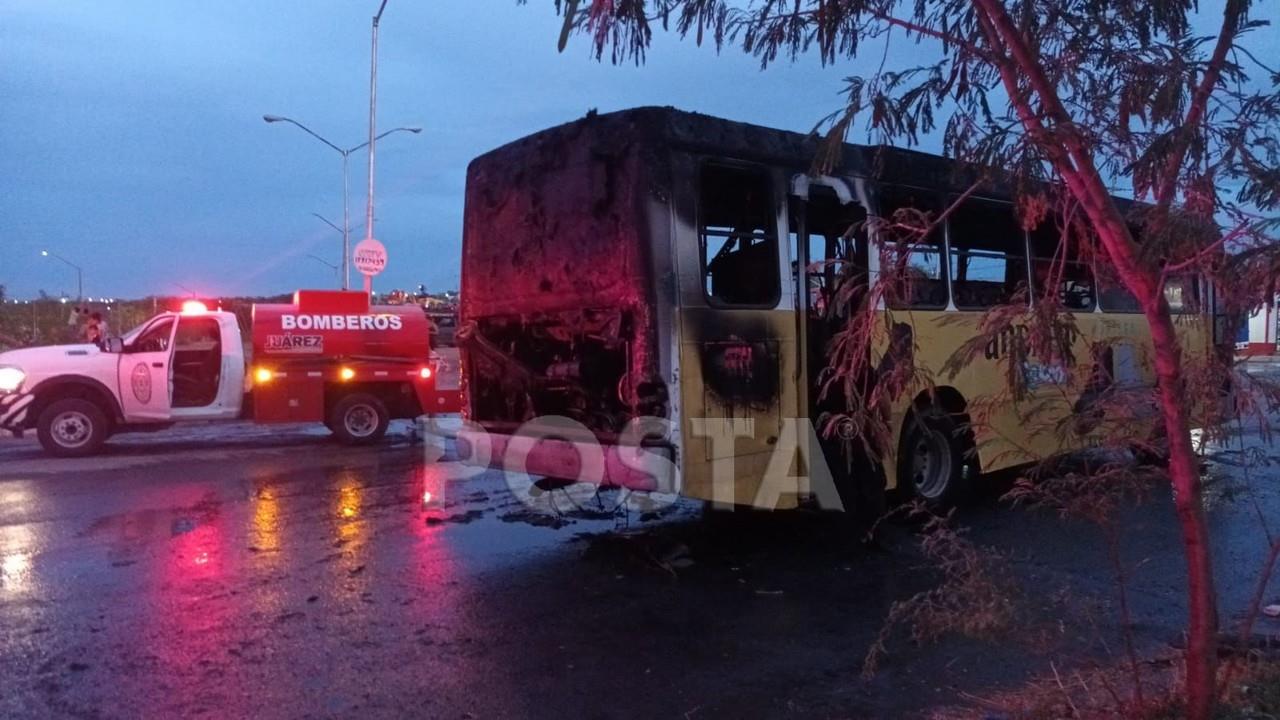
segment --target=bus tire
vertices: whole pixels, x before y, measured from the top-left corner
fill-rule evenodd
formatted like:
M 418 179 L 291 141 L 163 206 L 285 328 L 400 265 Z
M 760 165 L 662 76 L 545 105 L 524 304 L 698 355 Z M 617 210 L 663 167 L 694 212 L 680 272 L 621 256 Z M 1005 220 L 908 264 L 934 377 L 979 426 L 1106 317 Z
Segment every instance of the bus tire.
M 344 396 L 334 404 L 326 424 L 338 439 L 344 443 L 355 445 L 368 444 L 379 441 L 386 433 L 389 423 L 389 413 L 384 403 L 372 394 L 356 392 Z
M 110 433 L 109 420 L 99 405 L 83 398 L 69 397 L 52 401 L 40 412 L 36 426 L 38 440 L 46 452 L 57 457 L 83 457 L 97 454 Z
M 955 506 L 966 500 L 971 494 L 973 473 L 972 443 L 951 415 L 931 407 L 912 411 L 904 423 L 898 456 L 898 486 L 904 495 L 921 501 L 930 508 L 939 509 Z

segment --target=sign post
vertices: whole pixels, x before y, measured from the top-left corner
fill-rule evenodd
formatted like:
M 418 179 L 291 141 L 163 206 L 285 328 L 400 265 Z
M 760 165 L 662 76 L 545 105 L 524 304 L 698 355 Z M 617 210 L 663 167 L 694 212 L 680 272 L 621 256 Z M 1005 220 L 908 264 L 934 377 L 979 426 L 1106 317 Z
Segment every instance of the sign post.
M 372 293 L 372 277 L 381 273 L 385 268 L 387 261 L 387 255 L 386 250 L 382 243 L 370 237 L 358 242 L 353 251 L 353 263 L 356 268 L 364 277 L 364 289 L 366 293 Z

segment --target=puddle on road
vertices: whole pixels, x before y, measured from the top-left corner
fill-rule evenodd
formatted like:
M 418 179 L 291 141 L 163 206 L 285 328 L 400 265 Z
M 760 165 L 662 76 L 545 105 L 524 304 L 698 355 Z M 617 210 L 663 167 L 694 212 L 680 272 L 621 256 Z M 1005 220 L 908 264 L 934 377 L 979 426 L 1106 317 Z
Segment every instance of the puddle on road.
M 0 527 L 0 598 L 11 597 L 28 594 L 34 589 L 32 572 L 35 553 L 34 533 L 30 529 L 23 526 Z

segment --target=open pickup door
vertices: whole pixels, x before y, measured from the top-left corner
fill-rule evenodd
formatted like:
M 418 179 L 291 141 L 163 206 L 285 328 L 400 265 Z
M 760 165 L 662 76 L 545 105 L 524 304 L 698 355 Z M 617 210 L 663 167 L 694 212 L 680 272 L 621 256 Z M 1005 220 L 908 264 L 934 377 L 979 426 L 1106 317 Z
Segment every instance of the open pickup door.
M 160 422 L 169 420 L 171 412 L 171 396 L 170 369 L 173 338 L 178 319 L 172 315 L 164 315 L 155 319 L 137 335 L 135 339 L 124 346 L 119 356 L 117 368 L 118 392 L 125 420 L 129 422 Z

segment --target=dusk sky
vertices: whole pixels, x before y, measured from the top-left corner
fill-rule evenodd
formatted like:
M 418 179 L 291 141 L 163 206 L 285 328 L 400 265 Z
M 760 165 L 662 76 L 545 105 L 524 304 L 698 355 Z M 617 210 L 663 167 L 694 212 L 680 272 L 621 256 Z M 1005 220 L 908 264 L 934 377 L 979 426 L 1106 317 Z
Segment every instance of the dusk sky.
M 15 297 L 75 292 L 75 272 L 39 251 L 45 247 L 82 266 L 88 297 L 181 294 L 178 284 L 207 295 L 272 293 L 335 284 L 335 273 L 307 254 L 338 263 L 342 237 L 310 214 L 319 213 L 341 224 L 341 157 L 293 126 L 263 123 L 264 112 L 292 117 L 344 148 L 367 139 L 370 22 L 377 0 L 228 0 L 212 3 L 10 0 L 0 3 L 0 134 L 8 179 L 0 201 L 0 282 Z M 560 23 L 550 0 L 389 1 L 380 34 L 378 127 L 422 126 L 422 134 L 397 133 L 378 144 L 375 235 L 388 247 L 389 263 L 374 289 L 457 287 L 466 164 L 477 155 L 537 130 L 579 117 L 592 107 L 602 112 L 655 103 L 779 127 L 807 131 L 823 115 L 839 107 L 839 89 L 851 66 L 821 69 L 815 59 L 760 72 L 757 61 L 733 50 L 716 59 L 713 50 L 661 35 L 645 67 L 603 65 L 591 58 L 586 38 L 575 38 L 563 55 L 555 50 Z M 363 236 L 366 156 L 360 151 L 351 162 L 353 242 Z
M 342 238 L 311 213 L 342 223 L 341 157 L 293 126 L 263 123 L 263 113 L 292 117 L 345 148 L 367 139 L 370 21 L 378 0 L 225 0 L 214 3 L 177 3 L 166 0 L 0 0 L 0 134 L 8 181 L 0 200 L 0 283 L 15 297 L 75 292 L 75 272 L 39 252 L 46 247 L 83 267 L 86 296 L 181 294 L 180 284 L 205 295 L 263 294 L 334 285 L 335 273 L 307 254 L 338 264 Z M 592 107 L 604 112 L 642 105 L 667 105 L 802 132 L 840 104 L 841 78 L 875 69 L 882 52 L 868 44 L 860 60 L 822 69 L 814 57 L 760 71 L 758 61 L 732 48 L 723 55 L 658 32 L 646 66 L 614 66 L 592 60 L 585 37 L 575 37 L 563 55 L 555 49 L 560 24 L 551 0 L 389 1 L 381 28 L 377 127 L 422 126 L 423 134 L 396 133 L 378 145 L 376 235 L 388 248 L 390 264 L 374 288 L 457 287 L 465 170 L 470 158 L 532 132 L 579 117 Z M 355 154 L 350 167 L 353 242 L 363 236 L 366 155 Z M 888 65 L 914 66 L 916 47 L 898 36 Z M 1220 0 L 1201 8 L 1215 21 Z

